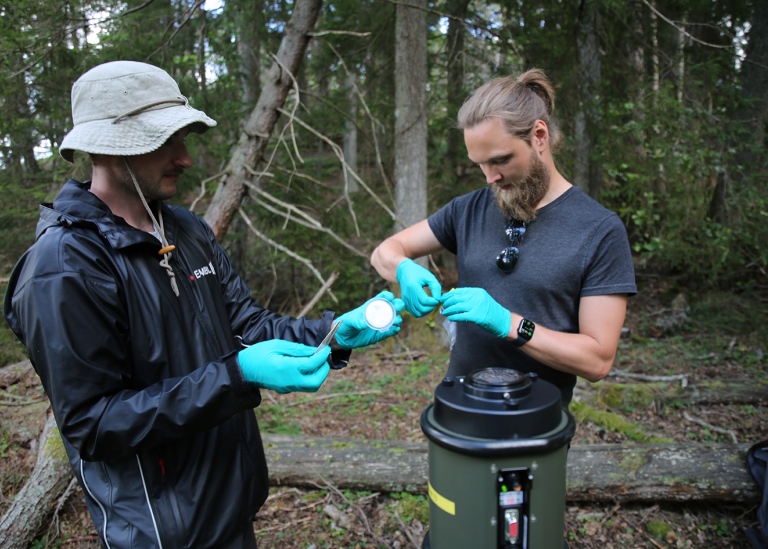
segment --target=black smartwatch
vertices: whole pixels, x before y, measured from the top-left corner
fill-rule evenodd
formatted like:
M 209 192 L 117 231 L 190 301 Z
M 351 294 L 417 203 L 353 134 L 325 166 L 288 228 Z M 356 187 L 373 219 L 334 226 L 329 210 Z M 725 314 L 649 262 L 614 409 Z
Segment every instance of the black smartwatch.
M 526 343 L 532 338 L 535 328 L 535 324 L 531 321 L 527 319 L 523 318 L 521 321 L 517 330 L 517 338 L 513 342 L 514 345 L 518 347 L 522 346 Z

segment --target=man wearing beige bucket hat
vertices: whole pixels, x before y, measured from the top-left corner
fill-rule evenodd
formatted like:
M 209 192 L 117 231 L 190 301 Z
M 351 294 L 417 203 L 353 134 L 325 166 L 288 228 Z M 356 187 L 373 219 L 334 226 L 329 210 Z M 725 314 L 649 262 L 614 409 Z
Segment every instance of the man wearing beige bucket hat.
M 320 319 L 294 318 L 265 310 L 255 301 L 204 221 L 184 208 L 162 203 L 176 193 L 176 182 L 193 162 L 184 143 L 189 132 L 201 133 L 217 124 L 204 113 L 191 107 L 173 79 L 162 69 L 140 62 L 116 61 L 90 69 L 74 83 L 72 93 L 73 128 L 61 143 L 60 155 L 71 163 L 75 150 L 89 153 L 93 167 L 90 181 L 67 181 L 53 204 L 42 204 L 35 242 L 14 267 L 5 299 L 4 316 L 24 345 L 48 395 L 70 461 L 103 545 L 110 548 L 255 548 L 252 519 L 267 497 L 267 465 L 253 409 L 261 403 L 260 388 L 282 392 L 318 390 L 331 369 L 344 366 L 351 350 L 381 341 L 399 332 L 400 317 L 383 333 L 366 326 L 363 305 L 334 320 L 334 313 L 325 310 Z M 320 344 L 334 323 L 340 323 L 332 348 Z M 387 292 L 381 293 L 401 311 L 404 303 Z

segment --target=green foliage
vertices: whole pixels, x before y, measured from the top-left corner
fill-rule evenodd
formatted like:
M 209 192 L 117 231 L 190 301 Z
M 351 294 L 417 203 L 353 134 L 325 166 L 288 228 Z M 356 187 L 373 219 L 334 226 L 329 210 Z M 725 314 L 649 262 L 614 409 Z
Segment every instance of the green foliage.
M 426 497 L 419 495 L 415 495 L 404 492 L 399 493 L 394 493 L 390 494 L 393 501 L 390 505 L 390 511 L 398 513 L 405 524 L 409 524 L 411 521 L 415 520 L 423 524 L 428 524 L 429 520 L 429 503 Z
M 676 29 L 659 19 L 652 35 L 647 7 L 615 0 L 601 1 L 602 87 L 598 100 L 601 119 L 596 154 L 605 169 L 599 201 L 618 212 L 626 225 L 639 270 L 668 275 L 691 288 L 764 289 L 768 257 L 768 194 L 765 183 L 766 143 L 751 142 L 747 124 L 735 122 L 734 112 L 746 106 L 742 99 L 743 63 L 734 47 L 711 48 L 690 40 L 679 65 Z M 0 7 L 0 70 L 9 77 L 0 81 L 0 102 L 5 116 L 0 143 L 0 272 L 6 272 L 32 240 L 38 202 L 51 199 L 65 177 L 88 177 L 87 164 L 70 167 L 56 155 L 59 142 L 71 126 L 69 92 L 72 82 L 87 69 L 106 60 L 125 59 L 146 60 L 170 71 L 194 106 L 206 110 L 220 125 L 189 142 L 195 165 L 181 181 L 177 203 L 189 205 L 200 192 L 200 182 L 221 171 L 254 104 L 244 102 L 244 78 L 258 88 L 259 78 L 247 72 L 244 51 L 263 77 L 282 38 L 293 3 L 231 0 L 212 10 L 171 2 L 22 0 Z M 311 263 L 324 280 L 337 270 L 340 278 L 314 308 L 344 312 L 388 286 L 367 263 L 373 247 L 392 232 L 393 219 L 365 189 L 345 196 L 343 169 L 328 141 L 297 125 L 286 127 L 282 116 L 265 153 L 267 175 L 252 182 L 284 202 L 294 205 L 360 252 L 356 254 L 328 234 L 303 227 L 264 208 L 254 197 L 243 205 L 258 230 L 284 248 L 280 250 L 256 237 L 236 219 L 224 244 L 259 301 L 281 312 L 298 313 L 322 284 L 304 263 L 286 254 L 285 248 Z M 478 2 L 446 4 L 439 13 L 458 11 L 461 20 L 428 12 L 429 210 L 484 183 L 480 173 L 469 163 L 453 122 L 462 98 L 488 78 L 543 67 L 557 88 L 557 115 L 567 143 L 557 160 L 567 177 L 575 165 L 574 148 L 567 140 L 573 134 L 581 81 L 574 62 L 574 35 L 581 16 L 574 3 L 546 1 L 493 4 Z M 339 147 L 350 124 L 358 131 L 358 174 L 383 203 L 393 208 L 394 51 L 395 4 L 343 1 L 324 4 L 318 28 L 297 78 L 301 103 L 291 94 L 285 107 Z M 703 42 L 728 47 L 740 33 L 752 42 L 763 38 L 746 33 L 753 17 L 751 0 L 728 2 L 689 2 L 684 5 L 688 32 Z M 726 196 L 727 216 L 714 222 L 708 214 L 715 184 L 724 173 L 735 178 Z M 213 179 L 195 209 L 202 214 L 217 185 Z M 458 29 L 464 34 L 461 49 L 453 49 L 447 35 Z M 668 15 L 682 8 L 662 1 L 657 8 Z M 734 143 L 751 143 L 752 150 L 736 150 Z M 645 58 L 645 67 L 631 64 L 637 56 Z M 658 70 L 658 91 L 651 83 Z M 660 66 L 649 66 L 653 55 Z
M 626 224 L 632 246 L 642 267 L 659 269 L 677 277 L 681 284 L 698 287 L 720 287 L 749 284 L 760 270 L 768 266 L 768 251 L 758 243 L 768 238 L 766 198 L 761 184 L 746 186 L 733 195 L 729 211 L 738 212 L 729 226 L 708 218 L 713 189 L 728 159 L 722 136 L 730 131 L 721 117 L 699 110 L 691 109 L 677 100 L 671 88 L 664 88 L 659 94 L 654 105 L 644 105 L 642 125 L 631 117 L 639 108 L 633 103 L 615 103 L 608 112 L 607 119 L 614 141 L 626 145 L 607 150 L 606 165 L 610 183 L 601 196 L 605 204 L 618 212 Z M 640 154 L 630 154 L 634 142 Z

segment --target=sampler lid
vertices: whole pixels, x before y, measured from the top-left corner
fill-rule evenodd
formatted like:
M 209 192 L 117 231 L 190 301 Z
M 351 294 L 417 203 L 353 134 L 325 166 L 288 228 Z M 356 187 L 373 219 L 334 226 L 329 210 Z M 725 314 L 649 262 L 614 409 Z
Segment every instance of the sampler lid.
M 509 368 L 486 368 L 473 371 L 468 376 L 446 377 L 435 390 L 434 421 L 442 428 L 458 434 L 480 439 L 511 439 L 532 438 L 549 433 L 560 426 L 563 414 L 560 391 L 557 387 L 532 373 L 525 374 Z

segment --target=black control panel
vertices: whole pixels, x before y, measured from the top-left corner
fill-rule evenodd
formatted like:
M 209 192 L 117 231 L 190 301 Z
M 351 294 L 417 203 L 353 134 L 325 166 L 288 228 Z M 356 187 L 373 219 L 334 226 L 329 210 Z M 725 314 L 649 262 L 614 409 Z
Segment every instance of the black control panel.
M 499 472 L 497 479 L 498 509 L 498 522 L 499 526 L 498 539 L 498 549 L 528 549 L 530 492 L 532 488 L 533 478 L 528 469 L 504 469 Z

